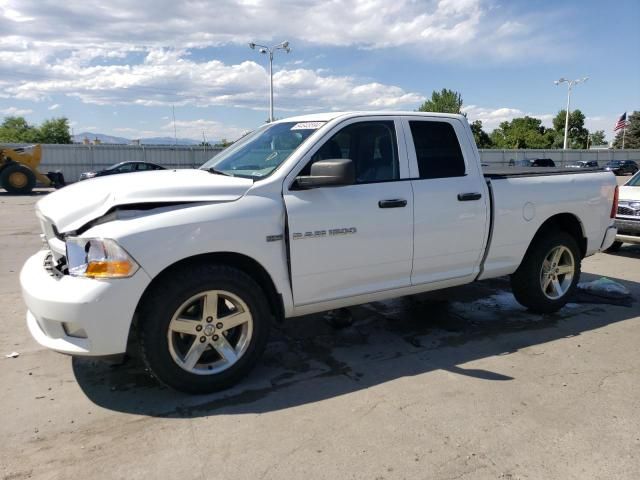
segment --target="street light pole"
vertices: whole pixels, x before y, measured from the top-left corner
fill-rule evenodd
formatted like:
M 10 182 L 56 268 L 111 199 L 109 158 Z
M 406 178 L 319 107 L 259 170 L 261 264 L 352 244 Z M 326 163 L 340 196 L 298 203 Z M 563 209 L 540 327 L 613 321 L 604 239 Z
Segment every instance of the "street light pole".
M 570 109 L 570 104 L 571 92 L 574 85 L 585 82 L 587 81 L 589 77 L 584 77 L 580 79 L 572 80 L 568 80 L 563 77 L 558 80 L 554 81 L 554 85 L 559 85 L 563 83 L 568 83 L 568 88 L 567 103 L 565 120 L 564 137 L 563 149 L 566 150 L 568 145 L 568 129 Z
M 280 50 L 285 50 L 286 53 L 290 53 L 289 42 L 285 41 L 277 45 L 269 47 L 251 42 L 248 46 L 252 49 L 259 47 L 259 52 L 262 54 L 269 54 L 269 72 L 270 86 L 269 109 L 269 123 L 274 121 L 273 87 L 273 59 L 275 51 Z

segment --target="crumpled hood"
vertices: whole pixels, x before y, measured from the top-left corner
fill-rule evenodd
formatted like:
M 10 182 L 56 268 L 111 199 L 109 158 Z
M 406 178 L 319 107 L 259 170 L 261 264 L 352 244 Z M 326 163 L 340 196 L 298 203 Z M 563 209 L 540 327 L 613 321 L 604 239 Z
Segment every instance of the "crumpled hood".
M 130 173 L 99 177 L 73 184 L 48 195 L 37 203 L 37 211 L 54 223 L 59 232 L 72 231 L 101 216 L 115 206 L 150 203 L 211 202 L 227 202 L 236 200 L 244 195 L 253 184 L 251 179 L 219 175 L 196 169 L 180 169 Z

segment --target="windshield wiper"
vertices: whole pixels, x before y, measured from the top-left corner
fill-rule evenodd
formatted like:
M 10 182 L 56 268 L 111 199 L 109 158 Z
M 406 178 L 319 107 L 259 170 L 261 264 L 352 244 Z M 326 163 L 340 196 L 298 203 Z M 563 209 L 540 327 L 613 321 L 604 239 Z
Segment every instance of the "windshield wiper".
M 220 170 L 218 170 L 214 167 L 211 167 L 207 168 L 207 171 L 211 173 L 216 174 L 227 176 L 234 176 L 232 175 L 224 172 Z

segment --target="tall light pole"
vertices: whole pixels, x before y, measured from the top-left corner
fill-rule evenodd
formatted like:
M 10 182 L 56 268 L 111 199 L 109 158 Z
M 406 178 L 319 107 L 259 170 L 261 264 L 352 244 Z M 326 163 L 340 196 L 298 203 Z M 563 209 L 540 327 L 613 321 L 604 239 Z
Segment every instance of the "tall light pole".
M 554 85 L 559 85 L 564 83 L 568 83 L 568 91 L 566 112 L 563 149 L 566 150 L 568 142 L 568 130 L 570 102 L 571 93 L 573 86 L 587 81 L 589 77 L 584 77 L 579 79 L 573 80 L 568 80 L 563 77 L 558 80 L 554 81 Z
M 269 47 L 251 42 L 248 46 L 252 49 L 258 47 L 261 54 L 269 54 L 269 65 L 270 87 L 270 107 L 269 122 L 273 122 L 274 118 L 273 95 L 273 70 L 272 66 L 273 62 L 273 58 L 275 51 L 280 50 L 284 50 L 287 54 L 291 51 L 289 47 L 289 41 L 285 41 L 277 45 Z

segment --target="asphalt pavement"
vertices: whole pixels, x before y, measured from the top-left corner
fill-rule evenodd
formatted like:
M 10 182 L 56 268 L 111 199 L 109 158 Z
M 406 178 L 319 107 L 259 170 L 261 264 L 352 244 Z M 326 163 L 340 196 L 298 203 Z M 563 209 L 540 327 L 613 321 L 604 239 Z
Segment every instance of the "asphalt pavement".
M 629 289 L 632 299 L 624 302 L 582 295 L 557 314 L 545 316 L 530 314 L 513 300 L 506 278 L 353 308 L 354 325 L 335 330 L 321 314 L 291 320 L 274 330 L 263 360 L 247 380 L 227 392 L 192 397 L 158 386 L 134 356 L 120 366 L 64 356 L 41 348 L 28 334 L 18 283 L 19 270 L 26 258 L 40 248 L 39 229 L 32 206 L 46 191 L 20 198 L 0 192 L 0 395 L 0 479 L 117 479 L 264 479 L 640 479 L 640 285 L 640 246 L 625 246 L 616 254 L 598 254 L 583 261 L 583 282 L 606 277 Z

